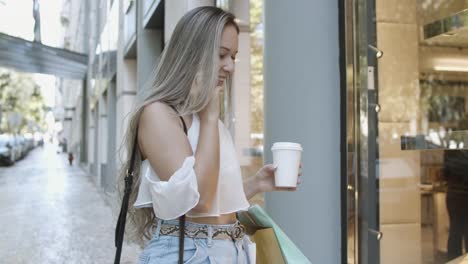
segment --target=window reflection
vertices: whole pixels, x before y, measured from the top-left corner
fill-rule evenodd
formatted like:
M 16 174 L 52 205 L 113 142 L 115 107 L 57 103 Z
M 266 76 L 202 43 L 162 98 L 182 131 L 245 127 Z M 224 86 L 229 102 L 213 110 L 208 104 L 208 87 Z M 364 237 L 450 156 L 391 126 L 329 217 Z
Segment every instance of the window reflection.
M 217 6 L 234 13 L 237 18 L 240 30 L 239 37 L 239 51 L 237 55 L 235 72 L 232 77 L 233 88 L 224 90 L 224 101 L 221 106 L 222 110 L 222 118 L 230 131 L 233 137 L 241 168 L 242 174 L 245 177 L 253 176 L 263 165 L 263 72 L 263 0 L 238 0 L 234 1 L 224 0 L 223 1 L 217 0 Z M 250 200 L 251 204 L 256 203 L 262 205 L 264 202 L 262 194 L 258 194 Z
M 241 167 L 244 175 L 254 175 L 257 170 L 263 165 L 263 144 L 264 140 L 263 135 L 263 66 L 263 23 L 262 19 L 263 13 L 263 0 L 254 0 L 250 2 L 250 35 L 250 84 L 250 128 L 249 126 L 250 134 L 249 138 L 250 144 L 250 149 L 242 151 L 241 155 L 250 157 Z M 252 203 L 264 204 L 263 197 L 258 195 L 251 200 Z
M 465 17 L 462 12 L 468 8 L 468 1 L 392 1 L 376 0 L 377 47 L 386 54 L 378 60 L 378 99 L 381 109 L 378 115 L 378 147 L 379 158 L 377 162 L 379 201 L 375 206 L 380 217 L 380 230 L 384 234 L 380 244 L 380 259 L 368 263 L 445 263 L 468 252 L 468 211 L 468 151 L 468 80 L 466 73 L 468 69 L 468 25 L 464 25 L 464 19 L 451 19 Z M 458 21 L 457 27 L 433 28 L 429 25 L 439 25 L 443 20 Z

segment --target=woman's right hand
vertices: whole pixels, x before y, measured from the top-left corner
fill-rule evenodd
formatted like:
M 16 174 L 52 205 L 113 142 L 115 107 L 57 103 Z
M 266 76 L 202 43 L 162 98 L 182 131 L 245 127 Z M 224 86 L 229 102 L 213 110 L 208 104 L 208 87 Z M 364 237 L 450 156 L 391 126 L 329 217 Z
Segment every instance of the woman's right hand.
M 199 113 L 200 121 L 218 121 L 220 114 L 220 94 L 223 88 L 221 87 L 215 87 L 210 101 L 205 108 L 200 111 Z

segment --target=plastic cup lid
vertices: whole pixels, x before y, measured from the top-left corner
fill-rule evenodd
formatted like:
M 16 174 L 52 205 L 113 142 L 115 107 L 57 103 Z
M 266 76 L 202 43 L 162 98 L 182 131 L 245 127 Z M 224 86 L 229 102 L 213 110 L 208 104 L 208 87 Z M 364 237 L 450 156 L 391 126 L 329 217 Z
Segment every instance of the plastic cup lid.
M 287 142 L 277 142 L 275 143 L 274 143 L 271 149 L 272 151 L 277 150 L 293 150 L 304 151 L 299 143 Z

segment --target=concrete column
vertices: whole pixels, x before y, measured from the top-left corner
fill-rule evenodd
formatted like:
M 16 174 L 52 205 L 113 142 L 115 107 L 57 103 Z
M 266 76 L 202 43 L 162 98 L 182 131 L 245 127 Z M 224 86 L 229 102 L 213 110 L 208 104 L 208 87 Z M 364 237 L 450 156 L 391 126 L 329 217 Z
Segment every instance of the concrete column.
M 99 99 L 99 154 L 99 159 L 101 164 L 103 164 L 107 162 L 107 145 L 108 131 L 107 126 L 108 114 L 107 112 L 108 110 L 107 93 L 102 95 Z
M 80 157 L 79 161 L 82 163 L 87 163 L 88 161 L 88 137 L 89 139 L 88 130 L 88 118 L 89 112 L 88 87 L 87 76 L 82 82 L 82 98 L 81 105 L 82 103 L 81 110 L 82 110 L 81 115 L 82 115 L 80 127 L 81 133 L 80 153 Z
M 123 150 L 126 148 L 119 149 L 123 143 L 123 141 L 128 124 L 129 118 L 128 114 L 132 111 L 136 95 L 137 65 L 137 61 L 132 59 L 130 60 L 126 60 L 122 59 L 119 63 L 118 67 L 121 67 L 120 76 L 117 83 L 116 114 L 116 145 L 118 150 Z M 119 167 L 121 163 L 127 159 L 125 155 L 125 151 L 118 153 L 118 157 L 116 166 Z
M 325 0 L 310 1 L 306 0 L 298 0 L 293 3 L 286 1 L 264 1 L 265 32 L 264 67 L 265 93 L 265 162 L 272 162 L 271 145 L 278 141 L 289 141 L 301 143 L 304 149 L 302 161 L 304 182 L 297 193 L 277 192 L 266 194 L 266 209 L 287 234 L 300 248 L 313 263 L 341 263 L 340 184 L 340 104 L 338 20 L 338 2 Z
M 62 97 L 63 117 L 63 131 L 60 140 L 65 139 L 67 143 L 67 148 L 69 147 L 71 143 L 72 133 L 71 134 L 72 126 L 72 114 L 68 109 L 70 108 L 71 104 L 71 90 L 75 88 L 72 84 L 72 80 L 62 79 L 61 80 Z
M 107 126 L 108 130 L 107 139 L 107 172 L 104 189 L 107 190 L 113 190 L 115 185 L 115 177 L 117 169 L 115 160 L 117 159 L 116 152 L 116 85 L 114 81 L 111 81 L 107 90 L 107 99 L 108 103 L 107 107 L 107 114 L 108 112 L 107 121 L 108 125 Z
M 133 103 L 135 98 L 137 87 L 137 59 L 125 59 L 124 57 L 125 39 L 122 37 L 125 29 L 124 20 L 123 0 L 118 0 L 121 1 L 120 8 L 119 25 L 119 35 L 117 55 L 117 70 L 116 95 L 116 117 L 115 131 L 116 129 L 115 141 L 116 149 L 119 150 L 123 142 L 123 138 L 127 127 L 128 118 L 128 114 L 132 109 Z M 116 158 L 117 156 L 115 167 L 119 168 L 121 164 L 126 158 L 123 152 L 118 152 Z M 114 174 L 116 178 L 118 173 Z
M 67 152 L 71 149 L 70 148 L 72 141 L 72 117 L 67 116 L 67 112 L 69 111 L 65 111 L 63 126 L 63 134 L 62 138 L 66 140 L 67 146 L 66 152 Z
M 96 104 L 92 112 L 93 118 L 92 126 L 90 130 L 90 135 L 94 136 L 93 137 L 93 143 L 91 143 L 90 148 L 92 152 L 93 158 L 91 173 L 95 176 L 97 177 L 99 172 L 99 154 L 98 150 L 99 142 L 99 114 L 98 107 L 100 107 Z
M 99 99 L 98 112 L 99 110 L 98 123 L 99 121 L 98 136 L 98 141 L 96 146 L 98 146 L 98 174 L 97 172 L 98 179 L 98 183 L 102 188 L 105 181 L 105 177 L 107 173 L 107 163 L 108 157 L 107 159 L 108 154 L 107 152 L 108 138 L 107 107 L 107 94 L 103 94 Z
M 80 127 L 81 118 L 76 112 L 77 109 L 76 106 L 81 93 L 81 89 L 82 81 L 78 80 L 64 80 L 62 86 L 64 97 L 63 95 L 64 117 L 64 136 L 67 140 L 67 152 L 75 151 L 79 141 L 80 135 L 80 130 L 76 128 Z

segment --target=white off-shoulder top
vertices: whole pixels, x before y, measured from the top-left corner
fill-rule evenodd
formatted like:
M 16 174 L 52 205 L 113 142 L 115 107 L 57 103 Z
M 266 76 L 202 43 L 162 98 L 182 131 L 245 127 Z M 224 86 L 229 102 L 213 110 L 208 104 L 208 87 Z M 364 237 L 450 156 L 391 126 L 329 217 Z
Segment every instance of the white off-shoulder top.
M 216 193 L 213 203 L 212 209 L 206 213 L 196 213 L 191 211 L 199 202 L 200 195 L 198 191 L 197 177 L 194 168 L 196 161 L 194 156 L 190 156 L 185 159 L 181 167 L 166 181 L 161 180 L 151 166 L 148 160 L 144 160 L 141 165 L 140 174 L 141 179 L 137 199 L 133 206 L 137 208 L 152 207 L 157 218 L 165 220 L 175 219 L 185 214 L 188 217 L 199 217 L 218 216 L 244 210 L 248 210 L 249 204 L 244 191 L 240 167 L 231 135 L 228 130 L 221 121 L 218 120 L 220 149 L 220 171 Z M 192 124 L 188 132 L 188 137 L 193 153 L 196 153 L 200 128 L 200 121 L 198 115 L 194 113 Z

